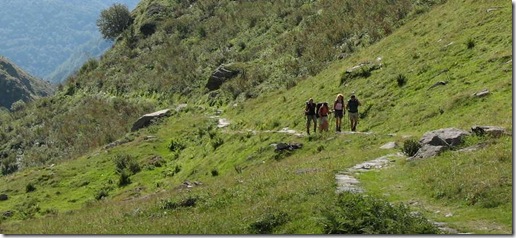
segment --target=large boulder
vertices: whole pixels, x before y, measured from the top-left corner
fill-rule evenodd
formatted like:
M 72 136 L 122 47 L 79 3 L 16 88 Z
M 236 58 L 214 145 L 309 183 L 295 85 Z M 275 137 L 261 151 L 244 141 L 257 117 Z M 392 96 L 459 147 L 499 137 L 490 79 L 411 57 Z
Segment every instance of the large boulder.
M 206 89 L 207 88 L 211 91 L 219 89 L 222 84 L 232 78 L 237 76 L 240 72 L 239 70 L 235 70 L 231 69 L 227 66 L 222 65 L 218 67 L 217 67 L 210 77 L 206 85 Z
M 480 136 L 488 135 L 494 137 L 499 137 L 503 135 L 508 135 L 509 133 L 507 132 L 505 128 L 497 126 L 480 126 L 476 125 L 471 127 L 472 132 L 477 135 Z
M 413 157 L 409 158 L 410 159 L 423 159 L 431 157 L 438 156 L 440 153 L 449 149 L 449 147 L 445 146 L 435 146 L 427 144 L 426 144 L 422 146 Z
M 434 146 L 444 146 L 453 147 L 459 145 L 463 142 L 464 137 L 470 135 L 470 132 L 454 128 L 448 128 L 444 129 L 441 129 L 425 133 L 419 141 L 422 146 L 426 144 Z
M 144 115 L 139 118 L 138 119 L 133 125 L 131 129 L 131 131 L 136 131 L 142 128 L 149 126 L 153 120 L 159 118 L 167 116 L 171 115 L 170 114 L 170 109 L 165 109 L 159 111 L 147 114 Z
M 471 135 L 469 132 L 462 130 L 454 128 L 447 128 L 428 132 L 423 135 L 419 142 L 421 147 L 414 156 L 408 159 L 422 159 L 437 156 L 442 152 L 457 146 L 461 144 L 466 136 Z

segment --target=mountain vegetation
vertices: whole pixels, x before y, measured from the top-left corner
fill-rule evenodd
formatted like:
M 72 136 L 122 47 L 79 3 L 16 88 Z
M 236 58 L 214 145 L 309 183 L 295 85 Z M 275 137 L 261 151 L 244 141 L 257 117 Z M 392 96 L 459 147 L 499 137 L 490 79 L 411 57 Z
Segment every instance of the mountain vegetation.
M 7 59 L 3 57 L 0 57 L 0 108 L 10 109 L 14 111 L 21 110 L 25 105 L 27 103 L 35 99 L 51 95 L 53 93 L 54 89 L 49 83 L 36 78 L 30 75 L 15 65 Z
M 49 0 L 21 0 L 17 1 L 0 1 L 0 23 L 4 26 L 0 30 L 0 39 L 3 43 L 0 47 L 0 54 L 8 58 L 33 76 L 47 80 L 55 84 L 63 82 L 67 77 L 75 72 L 88 58 L 97 58 L 112 45 L 110 42 L 100 41 L 102 39 L 96 27 L 95 22 L 102 10 L 117 2 L 125 4 L 132 10 L 139 0 L 101 0 L 83 1 Z M 75 65 L 74 61 L 81 61 Z
M 512 137 L 470 136 L 463 147 L 482 145 L 482 149 L 471 152 L 454 150 L 423 160 L 394 159 L 387 168 L 359 175 L 366 194 L 335 193 L 335 174 L 362 162 L 401 151 L 380 149 L 383 144 L 393 141 L 399 144 L 416 139 L 428 131 L 451 126 L 467 130 L 474 125 L 498 125 L 512 132 L 512 66 L 511 5 L 502 1 L 413 1 L 409 0 L 335 1 L 181 1 L 143 0 L 132 13 L 134 21 L 116 40 L 116 44 L 99 59 L 91 59 L 51 97 L 40 99 L 14 112 L 0 112 L 0 158 L 2 175 L 0 185 L 1 231 L 7 234 L 310 234 L 337 233 L 370 234 L 446 234 L 429 221 L 442 222 L 459 232 L 481 234 L 510 234 L 512 230 Z M 358 133 L 319 133 L 308 136 L 283 133 L 289 129 L 305 132 L 304 103 L 311 96 L 317 101 L 331 101 L 338 93 L 355 94 L 362 102 Z M 147 128 L 131 132 L 131 126 L 140 115 L 164 108 L 172 109 L 169 117 L 158 119 Z M 303 144 L 302 148 L 292 151 L 275 151 L 273 146 L 283 142 Z M 229 126 L 219 128 L 221 118 L 230 120 Z M 484 89 L 490 91 L 486 97 L 473 96 Z M 227 77 L 219 77 L 217 72 L 230 72 Z

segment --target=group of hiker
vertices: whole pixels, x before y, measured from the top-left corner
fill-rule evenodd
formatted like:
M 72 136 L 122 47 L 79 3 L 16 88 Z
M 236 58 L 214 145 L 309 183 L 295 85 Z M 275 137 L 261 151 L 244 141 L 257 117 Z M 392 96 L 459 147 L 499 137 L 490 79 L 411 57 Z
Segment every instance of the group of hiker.
M 350 127 L 351 131 L 356 131 L 356 127 L 358 122 L 358 106 L 362 105 L 353 93 L 350 98 L 347 102 L 344 101 L 344 97 L 342 94 L 338 94 L 333 104 L 333 108 L 331 111 L 327 102 L 314 103 L 314 101 L 311 97 L 308 101 L 307 100 L 304 112 L 306 117 L 306 129 L 308 134 L 310 134 L 310 127 L 313 122 L 313 132 L 316 133 L 317 125 L 319 125 L 319 132 L 328 131 L 329 123 L 328 118 L 333 111 L 335 119 L 335 128 L 336 132 L 341 132 L 342 120 L 345 114 L 346 109 L 348 111 L 348 115 L 350 122 Z

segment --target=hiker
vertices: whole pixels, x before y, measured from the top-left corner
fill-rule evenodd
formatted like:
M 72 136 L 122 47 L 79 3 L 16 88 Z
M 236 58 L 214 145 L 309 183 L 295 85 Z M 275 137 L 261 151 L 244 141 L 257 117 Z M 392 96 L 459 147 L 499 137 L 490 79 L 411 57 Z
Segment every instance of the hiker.
M 341 128 L 342 120 L 343 115 L 345 114 L 343 108 L 344 110 L 345 105 L 344 102 L 344 98 L 342 94 L 338 94 L 334 102 L 333 108 L 334 110 L 334 114 L 336 121 L 336 132 L 341 132 Z
M 304 113 L 305 111 L 306 121 L 306 126 L 307 134 L 310 135 L 310 126 L 311 122 L 313 122 L 314 128 L 313 130 L 315 134 L 316 132 L 317 123 L 316 116 L 316 104 L 314 103 L 312 98 L 310 98 L 306 103 Z
M 358 106 L 361 106 L 361 104 L 359 100 L 357 99 L 356 98 L 354 94 L 352 94 L 350 99 L 348 100 L 347 105 L 346 107 L 349 113 L 349 115 L 351 131 L 356 131 L 356 126 L 358 122 L 358 116 L 359 118 L 358 110 Z
M 320 121 L 319 123 L 320 125 L 320 131 L 328 131 L 328 118 L 329 110 L 328 103 L 326 102 L 324 102 L 320 108 L 319 107 L 318 113 Z

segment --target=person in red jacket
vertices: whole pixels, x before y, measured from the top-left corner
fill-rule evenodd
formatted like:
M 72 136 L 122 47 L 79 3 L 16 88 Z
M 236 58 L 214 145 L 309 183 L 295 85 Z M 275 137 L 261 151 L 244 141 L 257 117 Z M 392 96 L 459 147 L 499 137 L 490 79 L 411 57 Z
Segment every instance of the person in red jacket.
M 328 103 L 326 102 L 324 102 L 322 106 L 319 109 L 318 113 L 320 121 L 320 131 L 328 131 L 328 118 L 329 110 Z

